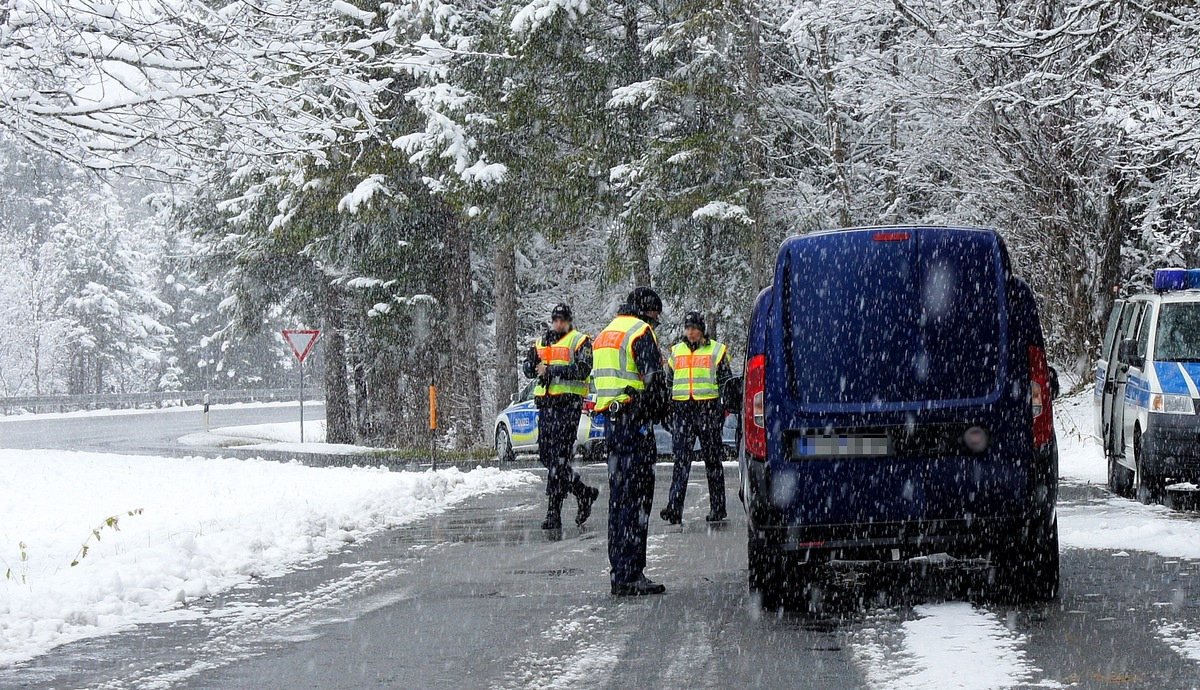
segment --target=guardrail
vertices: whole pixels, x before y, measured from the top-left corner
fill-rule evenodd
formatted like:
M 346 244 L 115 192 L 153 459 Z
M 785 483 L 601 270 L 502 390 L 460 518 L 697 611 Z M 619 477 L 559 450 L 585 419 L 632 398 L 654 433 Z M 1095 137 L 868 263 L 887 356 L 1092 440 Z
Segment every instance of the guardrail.
M 201 391 L 160 391 L 156 392 L 0 397 L 0 414 L 8 415 L 18 411 L 42 412 L 81 409 L 125 408 L 155 405 L 160 407 L 202 404 L 207 393 L 209 403 L 277 401 L 295 401 L 299 399 L 300 388 L 282 389 L 223 390 Z M 321 400 L 325 397 L 323 390 L 305 387 L 304 393 L 306 401 Z

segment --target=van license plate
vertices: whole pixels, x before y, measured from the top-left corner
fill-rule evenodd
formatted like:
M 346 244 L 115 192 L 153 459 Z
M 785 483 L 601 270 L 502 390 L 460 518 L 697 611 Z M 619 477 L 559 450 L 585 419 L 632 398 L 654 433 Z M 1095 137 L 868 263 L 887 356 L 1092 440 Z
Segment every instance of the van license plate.
M 890 438 L 886 435 L 858 435 L 826 436 L 805 435 L 794 437 L 792 447 L 793 457 L 800 459 L 809 458 L 840 457 L 885 457 L 893 454 Z

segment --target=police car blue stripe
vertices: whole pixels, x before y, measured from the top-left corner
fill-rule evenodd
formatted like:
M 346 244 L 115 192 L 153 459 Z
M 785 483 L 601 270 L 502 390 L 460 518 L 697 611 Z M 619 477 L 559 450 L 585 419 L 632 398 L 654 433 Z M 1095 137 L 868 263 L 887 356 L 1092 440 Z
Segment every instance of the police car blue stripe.
M 1185 362 L 1177 364 L 1186 371 L 1188 377 L 1190 377 L 1193 388 L 1200 388 L 1200 362 Z M 1194 389 L 1190 388 L 1186 393 L 1194 397 L 1195 393 Z
M 1135 376 L 1131 376 L 1128 380 L 1125 393 L 1125 400 L 1127 404 L 1141 408 L 1148 408 L 1149 404 L 1150 391 L 1148 383 L 1145 379 Z
M 1162 392 L 1169 394 L 1186 395 L 1190 397 L 1190 393 L 1184 372 L 1176 362 L 1167 361 L 1163 362 L 1155 362 L 1154 367 Z M 1185 364 L 1184 368 L 1188 369 L 1188 373 L 1194 381 L 1200 372 L 1200 368 L 1195 364 Z

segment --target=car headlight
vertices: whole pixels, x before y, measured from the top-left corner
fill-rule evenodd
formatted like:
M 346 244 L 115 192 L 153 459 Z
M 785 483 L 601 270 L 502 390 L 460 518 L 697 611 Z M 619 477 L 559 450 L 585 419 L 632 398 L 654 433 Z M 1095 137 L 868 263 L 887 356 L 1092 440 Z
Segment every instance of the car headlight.
M 1150 403 L 1149 410 L 1152 412 L 1168 414 L 1194 414 L 1195 410 L 1192 398 L 1190 396 L 1155 393 L 1150 395 Z

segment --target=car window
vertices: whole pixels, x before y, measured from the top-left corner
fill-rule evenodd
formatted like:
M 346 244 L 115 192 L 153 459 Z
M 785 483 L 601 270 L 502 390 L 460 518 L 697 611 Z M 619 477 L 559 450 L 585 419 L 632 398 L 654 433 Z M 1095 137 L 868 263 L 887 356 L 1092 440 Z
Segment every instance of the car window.
M 528 383 L 522 392 L 519 401 L 522 402 L 526 402 L 533 399 L 534 395 L 534 389 L 536 385 L 536 379 Z
M 1106 329 L 1100 359 L 1110 359 L 1115 357 L 1115 338 L 1121 318 L 1121 314 L 1125 305 L 1124 300 L 1116 300 L 1112 309 Z
M 1192 303 L 1165 304 L 1161 307 L 1156 336 L 1155 359 L 1161 361 L 1200 361 L 1200 304 Z
M 1143 313 L 1136 337 L 1138 344 L 1138 356 L 1144 359 L 1148 353 L 1148 344 L 1151 328 L 1152 316 L 1154 312 L 1154 308 L 1146 308 Z

